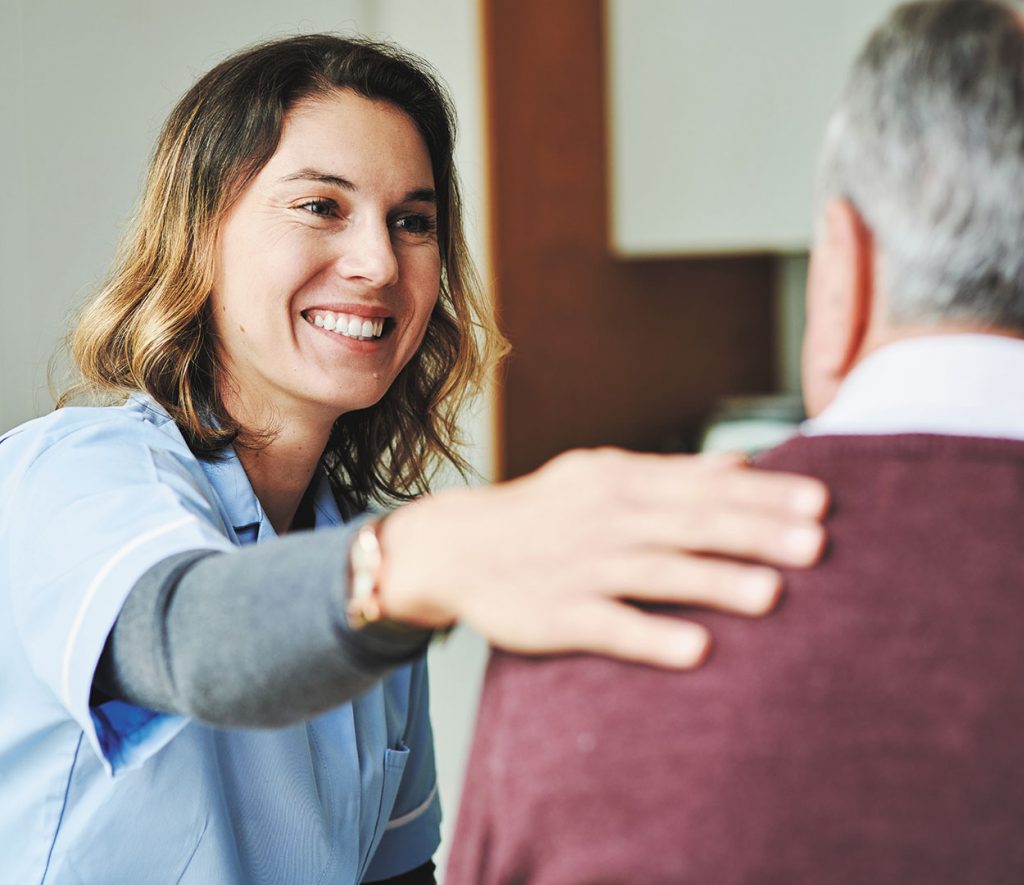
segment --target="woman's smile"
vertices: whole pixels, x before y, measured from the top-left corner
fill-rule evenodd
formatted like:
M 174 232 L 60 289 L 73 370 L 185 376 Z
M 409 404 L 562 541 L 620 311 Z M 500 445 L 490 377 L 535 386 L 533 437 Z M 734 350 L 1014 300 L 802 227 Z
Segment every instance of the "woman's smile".
M 322 310 L 303 311 L 304 317 L 308 323 L 340 336 L 366 341 L 379 340 L 383 335 L 386 321 L 384 317 L 376 318 L 371 318 L 349 312 Z

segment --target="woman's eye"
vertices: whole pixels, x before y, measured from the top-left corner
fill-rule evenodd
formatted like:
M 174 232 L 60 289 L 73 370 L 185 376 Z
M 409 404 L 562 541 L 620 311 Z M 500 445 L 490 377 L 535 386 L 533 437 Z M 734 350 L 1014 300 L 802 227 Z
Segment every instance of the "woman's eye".
M 331 217 L 337 214 L 337 205 L 333 200 L 319 198 L 308 200 L 298 205 L 298 208 L 318 217 Z
M 401 216 L 394 220 L 393 225 L 398 231 L 419 236 L 427 236 L 433 234 L 436 230 L 437 225 L 436 219 L 430 216 L 421 214 L 411 214 Z

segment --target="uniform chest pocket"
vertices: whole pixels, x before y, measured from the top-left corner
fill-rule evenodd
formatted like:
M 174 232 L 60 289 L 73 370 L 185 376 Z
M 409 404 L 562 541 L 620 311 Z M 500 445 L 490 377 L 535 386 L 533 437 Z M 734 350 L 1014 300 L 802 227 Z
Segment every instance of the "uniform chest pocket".
M 387 829 L 409 757 L 409 748 L 402 743 L 397 749 L 385 749 L 381 798 L 371 844 L 364 867 L 360 872 L 361 881 Z

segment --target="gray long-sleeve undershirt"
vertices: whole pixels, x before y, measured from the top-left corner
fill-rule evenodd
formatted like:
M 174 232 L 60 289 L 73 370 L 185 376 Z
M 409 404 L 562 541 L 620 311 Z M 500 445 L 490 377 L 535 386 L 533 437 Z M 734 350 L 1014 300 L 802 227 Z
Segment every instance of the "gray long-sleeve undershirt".
M 348 550 L 354 528 L 347 526 L 320 532 L 303 532 L 224 554 L 200 550 L 170 556 L 146 572 L 131 591 L 109 637 L 94 678 L 94 687 L 105 696 L 153 709 L 185 715 L 213 725 L 233 727 L 277 727 L 309 718 L 359 695 L 392 668 L 423 653 L 431 635 L 429 630 L 382 623 L 353 632 L 344 618 Z

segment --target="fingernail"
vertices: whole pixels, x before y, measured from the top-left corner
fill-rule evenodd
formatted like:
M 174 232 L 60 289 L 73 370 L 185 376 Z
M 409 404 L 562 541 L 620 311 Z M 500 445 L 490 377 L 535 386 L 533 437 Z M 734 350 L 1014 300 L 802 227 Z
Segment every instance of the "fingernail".
M 821 547 L 823 536 L 823 529 L 814 527 L 801 527 L 788 530 L 784 539 L 785 550 L 793 560 L 799 563 L 809 563 L 814 561 Z
M 819 485 L 805 485 L 796 492 L 792 499 L 794 508 L 801 513 L 811 515 L 817 515 L 823 512 L 827 502 L 827 492 Z
M 763 614 L 771 610 L 777 602 L 781 589 L 781 576 L 774 570 L 763 568 L 750 571 L 746 576 L 741 586 L 747 601 L 747 610 L 753 614 Z
M 693 668 L 701 664 L 705 658 L 710 648 L 710 634 L 702 627 L 687 624 L 680 627 L 670 650 L 670 665 L 683 669 Z

